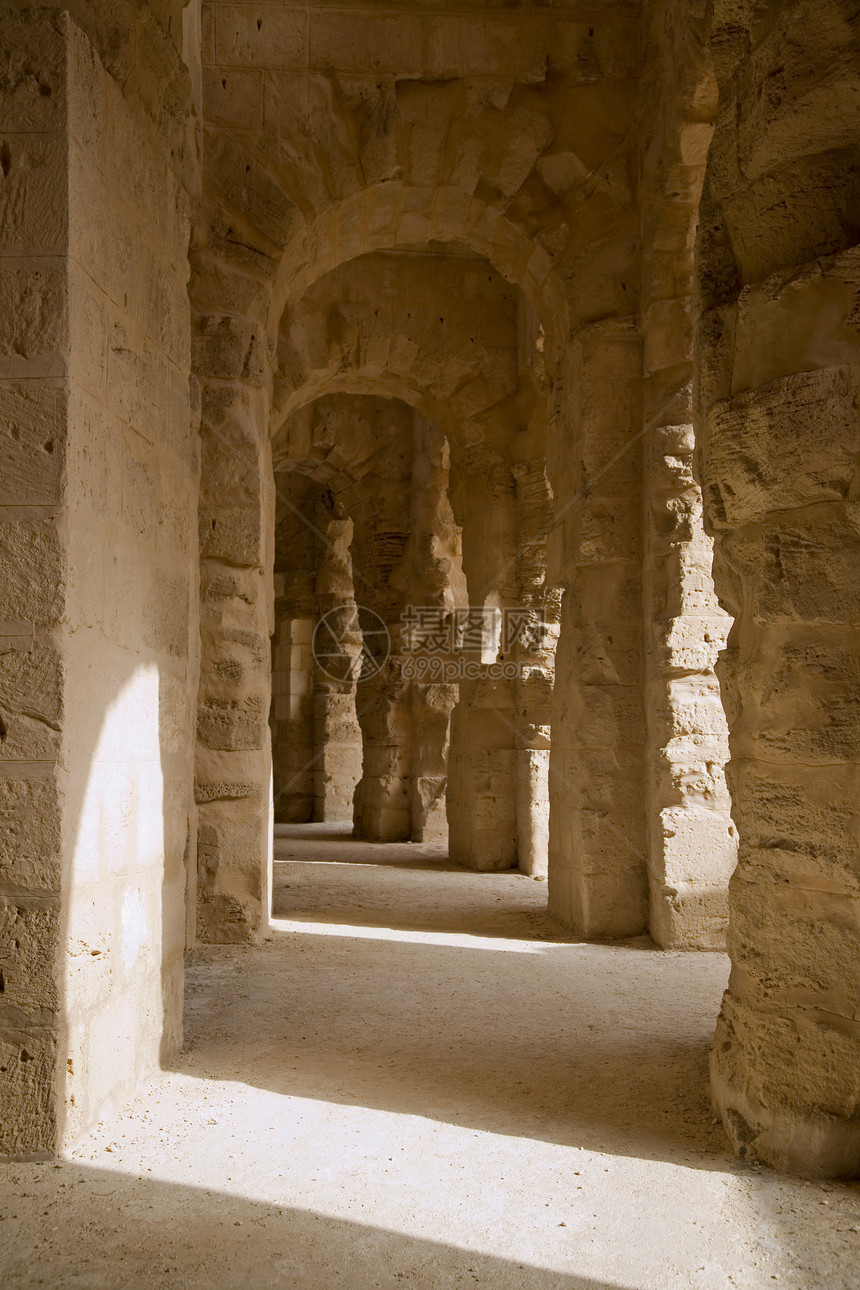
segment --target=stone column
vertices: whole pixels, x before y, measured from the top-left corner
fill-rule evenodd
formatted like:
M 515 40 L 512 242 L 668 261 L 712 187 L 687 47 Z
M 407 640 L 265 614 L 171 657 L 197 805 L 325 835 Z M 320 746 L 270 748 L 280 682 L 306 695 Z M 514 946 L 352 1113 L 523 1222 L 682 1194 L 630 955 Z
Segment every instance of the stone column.
M 446 842 L 448 838 L 447 805 L 449 736 L 451 712 L 456 701 L 457 687 L 450 684 L 423 684 L 413 681 L 411 686 L 412 750 L 411 785 L 412 840 L 416 842 Z
M 3 954 L 3 993 L 0 1002 L 0 1101 L 5 1111 L 0 1153 L 51 1152 L 57 1148 L 63 1117 L 62 1098 L 57 1095 L 63 1079 L 61 977 L 58 961 L 62 939 L 64 885 L 62 731 L 65 686 L 63 648 L 57 639 L 67 607 L 67 562 L 59 525 L 69 421 L 69 398 L 65 378 L 70 350 L 68 166 L 70 111 L 67 76 L 68 26 L 44 12 L 38 19 L 5 11 L 0 22 L 0 54 L 7 77 L 3 86 L 4 131 L 15 131 L 4 143 L 5 171 L 0 198 L 3 235 L 0 245 L 0 288 L 7 303 L 0 324 L 0 447 L 2 451 L 0 553 L 0 799 L 5 834 L 0 875 L 0 931 Z M 38 242 L 21 218 L 28 209 L 45 212 Z
M 473 675 L 460 682 L 459 700 L 452 715 L 448 791 L 449 854 L 453 862 L 480 871 L 506 870 L 518 864 L 517 807 L 517 730 L 516 685 L 514 679 L 496 677 L 488 666 L 500 662 L 501 610 L 516 604 L 516 505 L 513 479 L 508 468 L 498 464 L 481 475 L 458 472 L 455 477 L 457 503 L 455 510 L 463 525 L 463 563 L 473 620 L 466 625 L 469 636 L 483 633 L 483 643 L 467 638 L 460 654 Z
M 416 415 L 413 442 L 411 535 L 408 551 L 410 574 L 410 600 L 413 606 L 423 606 L 441 621 L 449 621 L 453 608 L 465 603 L 466 595 L 462 564 L 461 538 L 448 497 L 450 477 L 448 444 L 438 426 Z M 447 806 L 450 717 L 458 696 L 458 684 L 430 676 L 426 682 L 416 677 L 411 684 L 412 722 L 412 761 L 411 774 L 412 840 L 444 842 L 448 837 Z
M 314 677 L 314 736 L 316 759 L 314 766 L 314 820 L 330 822 L 352 822 L 354 793 L 362 772 L 362 734 L 356 711 L 356 682 L 362 644 L 355 604 L 350 554 L 353 526 L 351 519 L 334 517 L 330 509 L 320 506 L 317 511 L 317 527 L 327 540 L 320 545 L 316 586 L 317 621 L 325 620 L 333 629 L 325 632 L 326 667 L 317 664 Z M 339 646 L 340 658 L 330 657 L 328 651 Z
M 724 766 L 728 753 L 726 722 L 714 668 L 718 650 L 724 645 L 730 620 L 717 604 L 711 576 L 712 546 L 703 529 L 701 492 L 692 473 L 693 436 L 690 424 L 656 424 L 648 433 L 644 448 L 646 473 L 644 594 L 646 705 L 648 732 L 647 793 L 650 906 L 648 927 L 655 942 L 666 948 L 723 949 L 728 915 L 728 883 L 736 862 L 736 832 L 730 816 Z M 689 405 L 688 394 L 673 406 L 677 419 Z
M 360 615 L 363 661 L 357 682 L 356 708 L 363 739 L 362 777 L 356 788 L 354 802 L 355 835 L 376 841 L 399 841 L 411 838 L 411 760 L 412 728 L 410 682 L 402 676 L 401 620 L 410 598 L 407 553 L 411 515 L 412 412 L 401 405 L 394 405 L 380 415 L 404 420 L 403 432 L 409 434 L 408 454 L 387 453 L 371 476 L 365 476 L 355 488 L 356 501 L 350 508 L 353 525 L 352 562 L 356 603 L 369 613 Z
M 276 625 L 272 649 L 273 666 L 272 679 L 273 793 L 273 814 L 276 823 L 307 822 L 314 818 L 315 774 L 314 668 L 312 650 L 314 618 L 294 616 L 286 606 L 286 600 L 277 593 L 283 589 L 283 575 L 275 574 L 275 605 Z
M 639 934 L 647 927 L 648 899 L 643 791 L 645 730 L 642 697 L 641 523 L 641 454 L 635 447 L 641 424 L 641 342 L 633 320 L 612 317 L 581 327 L 574 337 L 563 378 L 564 403 L 553 423 L 549 457 L 558 523 L 552 537 L 557 550 L 553 561 L 564 590 L 555 672 L 550 783 L 549 907 L 553 915 L 588 937 L 621 937 Z
M 517 612 L 511 623 L 516 629 L 509 656 L 517 665 L 520 673 L 516 683 L 517 769 L 517 849 L 519 870 L 533 877 L 546 877 L 548 870 L 550 731 L 555 647 L 558 633 L 558 598 L 548 588 L 547 537 L 552 518 L 552 498 L 544 461 L 537 452 L 529 461 L 515 465 L 518 543 L 516 569 L 518 588 Z
M 264 923 L 270 847 L 271 742 L 268 724 L 270 704 L 270 641 L 273 628 L 273 575 L 274 491 L 267 428 L 268 397 L 264 370 L 253 363 L 260 335 L 250 319 L 210 315 L 199 320 L 197 368 L 203 389 L 203 457 L 199 522 L 201 565 L 201 664 L 197 734 L 197 799 L 200 805 L 198 895 L 198 934 L 205 940 L 234 943 L 254 939 Z
M 411 707 L 408 684 L 400 674 L 400 658 L 394 655 L 373 678 L 360 680 L 356 700 L 358 719 L 363 735 L 362 777 L 355 790 L 353 819 L 355 836 L 381 842 L 405 841 L 411 839 Z
M 254 940 L 267 918 L 271 876 L 271 742 L 268 724 L 271 684 L 270 638 L 274 630 L 273 579 L 274 492 L 269 420 L 272 382 L 266 320 L 277 248 L 287 245 L 295 209 L 248 146 L 247 133 L 224 128 L 222 88 L 231 94 L 235 83 L 207 72 L 203 77 L 203 186 L 192 258 L 190 293 L 194 315 L 195 364 L 203 389 L 203 443 L 199 528 L 201 571 L 201 667 L 198 709 L 197 786 L 200 803 L 198 932 L 206 940 L 232 942 Z
M 736 618 L 718 669 L 731 732 L 728 779 L 739 838 L 739 863 L 730 888 L 730 975 L 712 1051 L 711 1092 L 737 1153 L 784 1169 L 818 1175 L 852 1175 L 860 1171 L 860 854 L 857 807 L 860 784 L 860 642 L 858 463 L 860 448 L 860 343 L 856 305 L 858 289 L 858 27 L 835 0 L 811 5 L 791 0 L 774 8 L 766 24 L 749 26 L 736 14 L 712 33 L 722 102 L 702 202 L 698 256 L 698 352 L 701 470 L 707 524 L 715 537 L 715 582 L 722 604 Z
M 197 643 L 194 520 L 197 485 L 197 433 L 189 390 L 188 209 L 182 171 L 188 84 L 168 26 L 182 33 L 180 5 L 161 6 L 164 28 L 150 11 L 117 3 L 108 34 L 90 8 L 78 5 L 80 22 L 53 8 L 0 11 L 0 54 L 3 136 L 0 146 L 0 808 L 4 826 L 0 846 L 0 1105 L 4 1108 L 0 1153 L 49 1154 L 74 1142 L 181 1044 L 185 899 L 194 871 L 193 769 L 189 755 Z
M 649 932 L 660 946 L 686 948 L 721 948 L 725 942 L 729 878 L 736 862 L 736 840 L 723 769 L 727 756 L 727 728 L 714 669 L 717 653 L 724 646 L 730 620 L 717 603 L 711 575 L 712 544 L 703 527 L 701 491 L 693 475 L 692 380 L 692 306 L 695 224 L 716 105 L 716 84 L 707 64 L 702 17 L 693 9 L 664 0 L 653 7 L 644 98 L 653 125 L 642 136 L 641 187 L 642 268 L 640 323 L 643 335 L 643 602 L 645 703 L 647 734 L 645 793 L 649 871 Z

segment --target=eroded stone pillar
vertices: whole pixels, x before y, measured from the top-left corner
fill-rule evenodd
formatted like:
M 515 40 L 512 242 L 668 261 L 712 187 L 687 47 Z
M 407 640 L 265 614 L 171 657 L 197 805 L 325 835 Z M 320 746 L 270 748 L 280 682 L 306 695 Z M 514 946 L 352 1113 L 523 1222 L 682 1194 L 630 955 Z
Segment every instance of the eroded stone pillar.
M 362 772 L 362 734 L 356 711 L 356 683 L 362 643 L 354 596 L 350 552 L 353 529 L 352 520 L 334 517 L 329 508 L 319 507 L 317 525 L 326 540 L 320 544 L 316 583 L 317 623 L 324 622 L 317 639 L 324 633 L 325 649 L 324 667 L 317 657 L 314 678 L 314 820 L 352 823 L 354 793 Z
M 270 638 L 273 628 L 272 536 L 274 531 L 274 499 L 270 450 L 266 431 L 268 399 L 261 368 L 254 380 L 240 379 L 255 349 L 257 332 L 246 319 L 219 317 L 214 321 L 201 320 L 198 364 L 203 390 L 203 458 L 199 523 L 201 562 L 201 671 L 198 707 L 196 792 L 200 813 L 198 856 L 198 934 L 205 940 L 233 942 L 253 939 L 262 926 L 270 851 L 271 743 L 268 724 L 270 704 Z
M 411 781 L 412 727 L 410 683 L 402 674 L 402 619 L 410 599 L 407 553 L 411 515 L 412 412 L 405 405 L 393 405 L 377 412 L 401 425 L 409 452 L 382 454 L 374 475 L 361 481 L 359 498 L 349 509 L 353 521 L 352 564 L 356 604 L 369 612 L 361 615 L 363 661 L 357 681 L 356 708 L 363 739 L 362 775 L 354 796 L 354 827 L 356 835 L 376 841 L 397 841 L 411 838 Z
M 711 574 L 712 546 L 703 529 L 701 493 L 692 473 L 693 434 L 689 424 L 654 425 L 645 444 L 646 471 L 644 605 L 645 630 L 646 698 L 649 741 L 647 772 L 648 839 L 650 901 L 649 928 L 656 943 L 664 947 L 715 949 L 724 947 L 728 914 L 728 885 L 737 857 L 736 832 L 730 816 L 724 766 L 728 753 L 726 721 L 714 668 L 717 654 L 724 645 L 730 620 L 717 604 Z
M 574 338 L 564 377 L 564 404 L 554 424 L 550 450 L 550 470 L 559 521 L 552 535 L 556 550 L 553 562 L 564 588 L 555 671 L 550 785 L 549 908 L 555 916 L 587 936 L 620 937 L 639 934 L 647 927 L 648 903 L 645 817 L 643 795 L 645 730 L 642 695 L 641 540 L 641 453 L 628 450 L 641 430 L 641 356 L 639 332 L 629 319 L 610 318 L 581 328 Z
M 712 544 L 703 527 L 701 491 L 693 473 L 692 384 L 692 304 L 695 228 L 706 157 L 716 110 L 716 84 L 708 64 L 703 15 L 694 8 L 662 0 L 651 9 L 644 96 L 653 125 L 642 136 L 641 189 L 642 265 L 639 309 L 643 341 L 643 573 L 644 685 L 647 738 L 645 794 L 649 872 L 649 931 L 659 946 L 683 948 L 721 948 L 725 943 L 729 878 L 736 862 L 736 840 L 723 768 L 727 755 L 727 728 L 713 666 L 731 623 L 716 601 L 711 574 Z
M 413 607 L 423 607 L 438 623 L 450 623 L 452 612 L 466 601 L 460 530 L 454 518 L 448 494 L 450 479 L 450 449 L 439 427 L 416 414 L 413 444 L 411 536 L 407 554 L 410 568 L 410 600 Z M 412 761 L 411 776 L 412 840 L 444 842 L 448 837 L 447 807 L 450 718 L 458 697 L 458 683 L 431 674 L 427 678 L 414 677 L 411 684 L 412 720 Z
M 0 804 L 4 828 L 0 893 L 3 993 L 0 997 L 0 1055 L 3 1120 L 0 1153 L 51 1152 L 57 1148 L 64 1113 L 57 1086 L 63 1078 L 60 947 L 62 943 L 64 879 L 62 734 L 65 700 L 63 644 L 57 638 L 67 606 L 67 559 L 58 523 L 69 427 L 69 399 L 64 380 L 70 349 L 69 272 L 63 260 L 49 271 L 36 259 L 40 250 L 63 258 L 69 246 L 68 176 L 69 116 L 67 73 L 68 27 L 44 12 L 37 20 L 5 10 L 0 21 L 4 128 L 17 136 L 5 145 L 8 171 L 3 180 L 0 286 L 8 303 L 0 323 L 0 435 L 3 520 L 0 530 Z M 20 216 L 34 204 L 53 217 L 37 245 Z
M 730 890 L 731 975 L 711 1052 L 711 1092 L 737 1152 L 784 1169 L 820 1175 L 851 1175 L 860 1171 L 860 854 L 857 805 L 860 786 L 860 694 L 858 456 L 860 449 L 860 346 L 856 308 L 860 277 L 857 245 L 858 29 L 841 4 L 824 0 L 815 5 L 792 2 L 773 7 L 762 27 L 717 12 L 712 44 L 720 81 L 721 105 L 701 211 L 698 274 L 701 312 L 698 327 L 701 471 L 707 524 L 715 537 L 715 582 L 723 605 L 736 618 L 719 669 L 730 732 L 729 781 L 740 856 Z
M 465 634 L 458 654 L 470 673 L 460 683 L 459 701 L 452 714 L 448 791 L 449 854 L 453 862 L 482 872 L 515 868 L 518 861 L 517 806 L 517 692 L 515 678 L 495 675 L 502 656 L 502 610 L 516 606 L 516 503 L 514 481 L 509 469 L 499 465 L 481 475 L 459 472 L 455 461 L 455 511 L 463 525 L 463 562 L 471 609 L 463 624 Z
M 517 839 L 518 869 L 532 877 L 545 877 L 548 871 L 550 742 L 552 698 L 560 596 L 553 593 L 548 584 L 547 539 L 552 520 L 552 496 L 547 477 L 545 460 L 537 453 L 530 461 L 513 466 L 516 483 L 518 545 L 516 566 L 518 589 L 517 615 L 510 623 L 510 658 L 517 663 L 516 699 L 517 751 Z
M 359 682 L 356 704 L 363 740 L 362 776 L 355 790 L 353 821 L 355 836 L 385 843 L 411 839 L 411 708 L 408 683 L 399 674 L 399 658 L 387 660 L 377 675 Z
M 279 612 L 278 594 L 283 583 L 276 573 L 276 624 L 272 650 L 273 660 L 272 684 L 273 782 L 273 809 L 275 822 L 306 822 L 314 818 L 315 768 L 314 670 L 312 648 L 314 620 L 311 616 L 295 617 L 285 610 Z

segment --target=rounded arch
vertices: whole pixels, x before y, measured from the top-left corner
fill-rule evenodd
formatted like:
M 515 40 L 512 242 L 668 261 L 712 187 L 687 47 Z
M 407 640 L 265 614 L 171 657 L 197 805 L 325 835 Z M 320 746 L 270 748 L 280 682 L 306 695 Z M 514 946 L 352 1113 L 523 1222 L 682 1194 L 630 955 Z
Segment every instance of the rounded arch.
M 427 256 L 402 250 L 364 255 L 337 267 L 316 281 L 282 316 L 270 427 L 275 453 L 284 425 L 297 410 L 328 394 L 345 393 L 399 398 L 442 427 L 454 453 L 466 469 L 494 470 L 512 462 L 517 451 L 545 458 L 546 393 L 542 331 L 535 312 L 520 291 L 500 276 L 486 260 L 458 247 L 445 247 L 445 254 Z
M 275 272 L 267 312 L 267 328 L 270 344 L 275 343 L 282 316 L 289 302 L 300 298 L 324 275 L 368 253 L 408 247 L 419 248 L 441 243 L 459 243 L 485 260 L 508 282 L 518 287 L 537 312 L 547 337 L 549 351 L 553 356 L 560 354 L 567 331 L 567 310 L 562 281 L 547 250 L 506 217 L 500 209 L 456 188 L 425 189 L 397 181 L 367 186 L 325 209 L 308 225 L 296 231 L 286 245 Z
M 398 443 L 406 415 L 416 407 L 407 400 L 402 400 L 381 385 L 378 389 L 371 391 L 349 389 L 331 390 L 307 399 L 283 423 L 272 444 L 272 461 L 274 474 L 297 471 L 328 487 L 346 488 L 357 484 L 383 460 L 389 467 L 396 466 L 395 456 L 404 462 L 409 455 L 408 445 Z M 388 437 L 380 438 L 380 427 L 386 417 L 384 427 Z M 339 432 L 345 423 L 349 426 L 349 434 Z

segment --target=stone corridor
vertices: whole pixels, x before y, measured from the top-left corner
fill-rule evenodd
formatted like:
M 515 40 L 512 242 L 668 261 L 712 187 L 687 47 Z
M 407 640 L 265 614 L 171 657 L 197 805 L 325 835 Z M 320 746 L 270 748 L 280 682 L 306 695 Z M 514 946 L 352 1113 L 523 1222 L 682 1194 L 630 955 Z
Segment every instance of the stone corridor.
M 18 1283 L 112 1285 L 111 1250 L 140 1282 L 331 1285 L 380 1283 L 609 1286 L 839 1285 L 860 1252 L 850 1179 L 860 1178 L 860 13 L 858 0 L 29 0 L 0 0 L 0 1184 L 0 1228 Z
M 517 874 L 471 874 L 448 864 L 441 846 L 350 842 L 342 827 L 302 825 L 278 829 L 274 923 L 260 947 L 198 948 L 190 960 L 185 1053 L 55 1167 L 11 1165 L 0 1177 L 5 1287 L 173 1287 L 177 1290 L 290 1286 L 310 1290 L 410 1286 L 433 1290 L 484 1284 L 491 1290 L 661 1290 L 665 1288 L 835 1290 L 853 1289 L 860 1200 L 858 1186 L 789 1180 L 730 1158 L 703 1091 L 712 1017 L 724 983 L 725 959 L 656 951 L 644 937 L 616 945 L 584 945 L 546 919 L 544 884 Z

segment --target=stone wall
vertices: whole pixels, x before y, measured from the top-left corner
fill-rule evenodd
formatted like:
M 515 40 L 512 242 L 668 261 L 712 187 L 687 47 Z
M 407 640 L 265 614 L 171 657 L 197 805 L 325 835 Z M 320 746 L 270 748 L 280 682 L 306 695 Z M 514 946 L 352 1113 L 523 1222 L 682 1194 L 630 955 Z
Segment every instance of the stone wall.
M 760 12 L 717 3 L 711 45 L 720 86 L 720 108 L 703 194 L 697 259 L 699 440 L 706 521 L 715 538 L 715 582 L 722 603 L 735 620 L 719 666 L 730 731 L 729 782 L 740 857 L 730 890 L 732 972 L 712 1052 L 713 1096 L 737 1151 L 783 1168 L 826 1174 L 854 1174 L 860 1167 L 860 1030 L 858 1026 L 860 895 L 857 834 L 858 710 L 857 560 L 858 348 L 857 161 L 860 41 L 854 8 L 831 0 L 788 0 Z
M 190 723 L 196 676 L 196 543 L 193 528 L 198 472 L 195 423 L 189 396 L 187 135 L 188 76 L 179 59 L 180 7 L 165 6 L 159 20 L 117 6 L 109 23 L 99 10 L 71 5 L 72 15 L 45 8 L 19 14 L 6 7 L 0 25 L 3 128 L 0 156 L 0 282 L 6 303 L 0 328 L 0 432 L 4 439 L 2 567 L 0 571 L 0 689 L 3 832 L 0 871 L 3 935 L 1 1015 L 3 1152 L 50 1152 L 88 1128 L 104 1110 L 126 1098 L 149 1070 L 176 1051 L 181 1040 L 185 891 L 195 867 Z
M 657 943 L 666 947 L 720 948 L 725 944 L 728 881 L 736 862 L 736 840 L 723 769 L 727 756 L 727 728 L 713 665 L 732 621 L 716 602 L 711 575 L 712 542 L 704 532 L 701 491 L 694 474 L 692 408 L 692 299 L 696 222 L 717 96 L 708 50 L 704 5 L 667 2 L 653 7 L 648 35 L 647 79 L 652 127 L 643 137 L 641 219 L 643 248 L 640 326 L 643 336 L 643 604 L 646 735 L 645 800 L 649 869 L 649 930 Z

